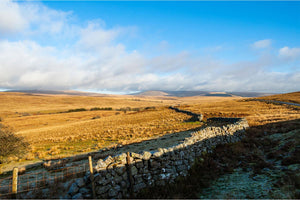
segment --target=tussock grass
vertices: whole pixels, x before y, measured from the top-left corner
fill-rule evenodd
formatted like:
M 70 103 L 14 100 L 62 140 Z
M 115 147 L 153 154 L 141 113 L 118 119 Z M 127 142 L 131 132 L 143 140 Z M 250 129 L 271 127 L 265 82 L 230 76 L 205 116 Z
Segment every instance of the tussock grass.
M 202 124 L 197 122 L 189 123 L 184 122 L 191 117 L 171 110 L 166 107 L 180 105 L 181 109 L 203 114 L 205 119 L 212 117 L 246 117 L 250 126 L 256 126 L 276 122 L 300 118 L 299 110 L 283 106 L 254 101 L 242 101 L 246 98 L 233 97 L 142 97 L 137 100 L 131 96 L 115 96 L 99 97 L 77 96 L 51 95 L 38 95 L 32 96 L 19 93 L 10 93 L 0 92 L 0 115 L 3 124 L 14 128 L 16 136 L 23 137 L 30 145 L 26 159 L 44 159 L 57 158 L 95 150 L 105 147 L 118 144 L 124 145 L 175 132 L 192 129 L 197 127 Z M 299 98 L 297 93 L 293 101 L 295 101 Z M 10 160 L 16 160 L 13 156 Z M 285 98 L 282 94 L 280 98 Z
M 273 100 L 285 102 L 296 103 L 300 104 L 300 91 L 298 92 L 296 92 L 284 94 L 274 95 L 264 97 L 260 97 L 257 99 Z

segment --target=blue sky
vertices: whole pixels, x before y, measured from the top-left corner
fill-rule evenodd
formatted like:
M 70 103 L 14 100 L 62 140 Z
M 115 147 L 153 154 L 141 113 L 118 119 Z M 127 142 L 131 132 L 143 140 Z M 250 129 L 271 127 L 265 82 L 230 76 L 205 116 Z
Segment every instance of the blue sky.
M 70 89 L 124 93 L 133 91 L 150 90 L 195 90 L 228 91 L 285 92 L 299 91 L 300 82 L 300 14 L 300 2 L 270 2 L 232 2 L 216 1 L 208 2 L 196 1 L 188 2 L 168 1 L 164 2 L 150 1 L 117 2 L 89 1 L 17 1 L 3 0 L 0 4 L 0 76 L 0 88 L 11 89 Z

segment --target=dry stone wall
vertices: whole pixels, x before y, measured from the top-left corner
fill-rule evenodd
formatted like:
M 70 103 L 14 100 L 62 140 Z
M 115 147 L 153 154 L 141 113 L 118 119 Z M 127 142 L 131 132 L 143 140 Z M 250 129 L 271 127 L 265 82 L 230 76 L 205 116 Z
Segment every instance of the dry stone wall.
M 94 168 L 94 179 L 96 198 L 128 198 L 149 186 L 162 186 L 168 183 L 173 183 L 178 176 L 186 176 L 196 158 L 204 152 L 209 152 L 218 144 L 231 143 L 239 141 L 248 127 L 247 121 L 243 118 L 212 118 L 208 120 L 214 125 L 209 125 L 189 134 L 189 136 L 169 147 L 159 148 L 155 151 L 146 151 L 137 153 L 131 152 L 129 158 L 125 153 L 114 156 L 109 156 L 104 159 L 98 160 L 97 164 Z M 85 178 L 75 181 L 69 190 L 67 198 L 82 198 L 91 197 L 92 191 L 90 176 L 87 172 Z M 127 159 L 130 159 L 130 165 L 127 165 Z
M 182 110 L 178 108 L 171 106 L 168 108 L 171 109 L 177 112 L 180 112 L 191 116 L 193 117 L 189 120 L 192 121 L 202 121 L 203 119 L 203 115 L 201 114 L 194 113 L 190 111 Z

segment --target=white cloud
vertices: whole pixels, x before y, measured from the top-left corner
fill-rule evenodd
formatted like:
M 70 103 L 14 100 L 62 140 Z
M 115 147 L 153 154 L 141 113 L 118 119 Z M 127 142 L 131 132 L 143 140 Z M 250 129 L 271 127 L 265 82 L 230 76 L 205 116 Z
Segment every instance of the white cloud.
M 0 35 L 3 34 L 5 35 L 17 33 L 17 32 L 21 31 L 27 27 L 28 25 L 27 21 L 24 18 L 22 14 L 18 4 L 16 3 L 14 3 L 9 0 L 1 0 L 0 3 Z
M 279 56 L 286 59 L 293 59 L 291 60 L 299 58 L 300 60 L 300 48 L 290 48 L 286 46 L 284 47 L 279 50 Z
M 261 40 L 254 42 L 251 46 L 256 49 L 258 49 L 267 48 L 271 46 L 272 41 L 269 39 L 264 39 L 266 40 Z
M 158 45 L 158 50 L 160 51 L 164 51 L 168 50 L 170 46 L 168 42 L 166 40 L 162 40 Z
M 0 2 L 0 34 L 16 33 L 22 36 L 18 41 L 8 38 L 0 40 L 0 88 L 17 89 L 79 89 L 123 91 L 152 90 L 208 90 L 259 91 L 270 92 L 299 90 L 295 86 L 300 85 L 299 72 L 293 73 L 273 73 L 268 69 L 274 62 L 274 57 L 261 57 L 256 60 L 228 65 L 214 57 L 195 54 L 184 50 L 172 54 L 167 52 L 169 43 L 163 40 L 160 44 L 152 44 L 156 47 L 160 46 L 165 53 L 157 56 L 142 55 L 138 50 L 128 50 L 122 40 L 125 36 L 126 40 L 131 37 L 130 27 L 120 27 L 106 28 L 105 22 L 98 19 L 88 22 L 81 26 L 74 21 L 72 13 L 54 10 L 47 7 L 40 3 L 25 3 L 19 4 L 6 0 Z M 294 58 L 299 56 L 299 48 L 283 47 L 278 53 L 283 57 Z M 261 40 L 252 45 L 257 48 L 265 48 L 271 45 L 271 40 Z M 58 37 L 59 47 L 52 43 L 41 43 L 36 37 L 43 37 L 51 40 Z M 211 52 L 223 50 L 221 46 L 211 47 Z M 9 24 L 1 16 L 10 17 Z M 66 39 L 71 38 L 71 42 L 65 44 Z M 3 10 L 7 10 L 6 14 Z
M 80 30 L 80 37 L 79 45 L 82 45 L 89 49 L 94 50 L 103 48 L 103 46 L 107 46 L 108 45 L 113 41 L 120 35 L 122 31 L 120 29 L 116 29 L 106 30 L 102 27 L 100 23 L 96 21 L 92 22 L 89 22 L 87 27 Z
M 41 3 L 37 2 L 28 2 L 18 3 L 11 0 L 0 0 L 0 34 L 8 36 L 10 34 L 33 35 L 37 36 L 41 34 L 45 35 L 64 34 L 69 34 L 64 32 L 68 31 L 68 28 L 71 29 L 68 25 L 68 23 L 71 19 L 72 12 L 65 12 L 52 9 L 45 6 Z

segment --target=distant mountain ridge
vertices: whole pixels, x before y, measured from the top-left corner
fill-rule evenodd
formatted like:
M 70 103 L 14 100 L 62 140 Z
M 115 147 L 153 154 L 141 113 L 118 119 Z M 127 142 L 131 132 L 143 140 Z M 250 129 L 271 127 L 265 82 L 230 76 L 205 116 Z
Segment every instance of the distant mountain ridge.
M 270 93 L 248 92 L 220 92 L 198 91 L 172 91 L 154 90 L 150 90 L 148 91 L 144 91 L 136 93 L 129 95 L 136 96 L 154 96 L 175 97 L 183 97 L 202 96 L 206 96 L 227 97 L 232 97 L 236 96 L 245 97 L 259 97 L 271 95 L 273 95 L 276 93 Z M 29 94 L 37 94 L 43 95 L 47 94 L 54 95 L 66 95 L 85 96 L 111 96 L 108 94 L 95 93 L 89 92 L 85 92 L 69 90 L 16 90 L 8 90 L 5 92 L 17 92 Z
M 229 97 L 237 96 L 244 97 L 259 97 L 263 96 L 274 95 L 274 93 L 269 93 L 249 92 L 217 92 L 199 91 L 145 91 L 141 92 L 133 94 L 131 95 L 144 96 L 169 96 L 182 97 L 201 96 L 210 96 Z

